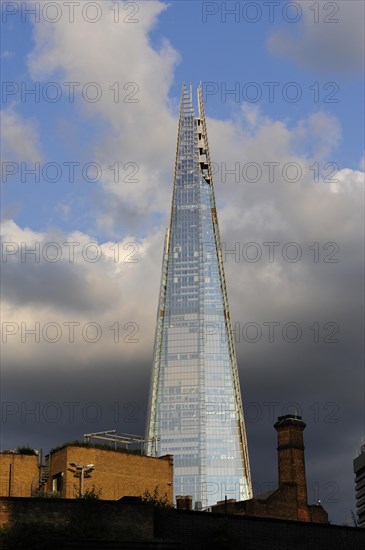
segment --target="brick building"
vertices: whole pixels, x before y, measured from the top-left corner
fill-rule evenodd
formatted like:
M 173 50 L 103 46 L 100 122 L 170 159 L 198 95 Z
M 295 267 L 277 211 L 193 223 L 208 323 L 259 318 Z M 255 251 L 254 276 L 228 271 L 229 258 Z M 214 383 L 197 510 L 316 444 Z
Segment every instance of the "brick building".
M 142 496 L 147 491 L 152 495 L 157 488 L 159 497 L 165 497 L 171 504 L 173 500 L 173 460 L 171 455 L 156 458 L 129 452 L 110 450 L 92 445 L 65 445 L 46 455 L 44 465 L 38 465 L 38 456 L 25 455 L 12 453 L 0 453 L 0 468 L 1 496 L 26 497 L 34 495 L 50 494 L 64 498 L 74 498 L 80 494 L 81 486 L 81 470 L 70 463 L 80 466 L 93 465 L 92 471 L 83 475 L 83 488 L 85 492 L 95 489 L 103 500 L 117 500 L 124 496 Z
M 212 511 L 243 515 L 290 520 L 297 520 L 307 522 L 328 523 L 328 514 L 320 504 L 308 505 L 304 452 L 303 433 L 306 425 L 299 416 L 293 415 L 280 416 L 274 426 L 278 434 L 278 473 L 279 483 L 277 489 L 257 496 L 252 499 L 238 502 L 232 499 L 218 502 L 216 506 L 212 506 Z
M 5 451 L 0 454 L 0 496 L 27 497 L 31 496 L 32 492 L 32 484 L 37 484 L 39 476 L 38 461 L 38 457 L 36 453 L 32 454 L 24 454 L 14 451 Z
M 179 548 L 200 549 L 223 548 L 253 550 L 282 550 L 286 548 L 326 550 L 362 550 L 365 546 L 365 529 L 328 524 L 327 514 L 320 505 L 308 505 L 304 457 L 303 432 L 305 425 L 301 417 L 288 415 L 279 418 L 275 425 L 278 434 L 279 486 L 275 491 L 241 502 L 228 501 L 213 507 L 212 513 L 187 510 L 191 505 L 191 496 L 179 497 L 177 509 L 156 506 L 137 498 L 123 497 L 123 493 L 140 495 L 147 489 L 151 492 L 159 485 L 161 496 L 165 491 L 172 502 L 172 457 L 153 458 L 129 453 L 101 449 L 95 446 L 66 445 L 47 455 L 48 480 L 43 484 L 44 491 L 62 494 L 63 498 L 34 498 L 0 497 L 0 526 L 14 527 L 14 535 L 23 543 L 26 536 L 33 545 L 32 532 L 37 544 L 27 548 L 36 549 L 39 542 L 50 543 L 49 547 L 71 549 L 142 548 Z M 93 469 L 85 480 L 85 489 L 102 488 L 102 500 L 82 500 L 73 498 L 78 492 L 80 479 L 74 477 L 72 462 L 79 465 L 93 465 Z M 26 465 L 21 458 L 15 457 L 14 463 Z M 31 464 L 36 465 L 36 457 L 28 457 Z
M 49 472 L 48 478 L 44 486 L 45 491 L 49 493 L 57 493 L 64 498 L 74 498 L 80 493 L 80 475 L 69 463 L 74 463 L 78 465 L 93 465 L 93 470 L 84 477 L 84 490 L 88 491 L 94 487 L 97 491 L 101 490 L 101 499 L 106 500 L 117 500 L 124 496 L 142 496 L 147 490 L 151 495 L 158 487 L 158 495 L 162 497 L 166 495 L 169 502 L 173 502 L 173 460 L 171 454 L 158 458 L 132 453 L 102 449 L 95 446 L 82 446 L 66 445 L 46 456 L 46 467 Z

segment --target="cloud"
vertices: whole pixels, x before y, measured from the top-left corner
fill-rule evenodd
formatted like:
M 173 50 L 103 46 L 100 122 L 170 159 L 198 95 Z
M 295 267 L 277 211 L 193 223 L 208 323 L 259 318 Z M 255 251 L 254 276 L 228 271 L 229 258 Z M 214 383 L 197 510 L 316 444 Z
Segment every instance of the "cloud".
M 66 234 L 59 231 L 35 232 L 28 228 L 21 228 L 13 220 L 7 220 L 1 224 L 4 299 L 7 304 L 11 305 L 13 319 L 17 309 L 21 312 L 24 308 L 43 318 L 50 315 L 53 320 L 61 319 L 75 315 L 77 320 L 93 317 L 103 320 L 114 316 L 118 320 L 118 311 L 123 311 L 128 319 L 131 315 L 137 322 L 150 317 L 150 311 L 145 312 L 143 302 L 147 297 L 138 290 L 143 286 L 144 270 L 147 266 L 151 278 L 153 273 L 158 287 L 158 264 L 155 260 L 155 253 L 162 248 L 162 234 L 150 232 L 149 238 L 137 240 L 134 236 L 126 236 L 122 241 L 100 243 L 86 234 L 79 232 Z
M 333 132 L 321 132 L 319 128 L 333 127 L 339 131 L 337 122 L 321 113 L 309 117 L 290 130 L 274 121 L 259 121 L 254 134 L 242 136 L 242 127 L 228 122 L 208 120 L 212 159 L 217 167 L 215 183 L 228 281 L 232 294 L 233 318 L 240 320 L 241 326 L 248 321 L 276 319 L 282 323 L 294 316 L 304 320 L 338 319 L 344 318 L 344 328 L 350 341 L 359 337 L 360 318 L 352 326 L 351 317 L 356 312 L 360 315 L 356 292 L 343 294 L 340 290 L 349 277 L 359 292 L 361 286 L 362 264 L 361 252 L 363 239 L 363 213 L 361 208 L 363 192 L 363 173 L 351 169 L 337 170 L 330 176 L 328 168 L 316 182 L 313 167 L 316 163 L 323 168 L 327 162 L 324 152 L 330 155 L 337 141 Z M 312 150 L 308 156 L 298 155 L 298 135 L 306 142 L 306 136 L 312 136 Z M 257 173 L 246 170 L 246 166 L 255 164 L 261 172 L 261 178 L 255 183 L 246 178 Z M 297 182 L 285 180 L 285 173 L 290 177 L 294 174 L 284 168 L 292 163 L 301 177 Z M 232 174 L 224 176 L 225 165 L 230 170 L 237 165 L 237 182 Z M 275 163 L 274 179 L 270 184 L 268 166 Z M 269 246 L 263 243 L 279 243 L 272 249 L 273 261 L 269 259 Z M 286 253 L 289 249 L 299 260 L 291 262 Z M 250 260 L 255 254 L 259 254 L 257 262 Z M 249 243 L 253 243 L 250 250 L 244 247 Z M 284 248 L 288 243 L 294 243 L 293 247 Z M 336 263 L 328 262 L 332 258 Z
M 25 162 L 41 162 L 43 157 L 41 150 L 37 121 L 33 118 L 26 118 L 16 112 L 14 107 L 10 107 L 1 111 L 1 118 L 3 159 L 12 162 L 18 161 Z
M 20 417 L 10 415 L 4 420 L 5 428 L 2 434 L 2 446 L 16 445 L 13 437 L 19 441 L 24 437 L 35 446 L 48 448 L 63 440 L 80 438 L 83 433 L 117 425 L 118 430 L 130 433 L 143 433 L 158 298 L 163 239 L 160 232 L 152 233 L 145 239 L 138 242 L 131 235 L 117 243 L 110 242 L 98 243 L 102 254 L 98 262 L 86 261 L 85 247 L 91 240 L 87 234 L 36 233 L 27 228 L 21 228 L 10 220 L 2 225 L 2 242 L 19 244 L 19 252 L 8 257 L 2 265 L 2 386 L 3 402 L 10 403 L 9 407 L 30 409 L 34 406 L 44 408 L 50 402 L 63 411 L 56 423 L 58 428 L 56 437 L 48 430 L 56 425 L 42 412 L 39 420 L 30 414 L 18 424 Z M 82 415 L 82 409 L 92 402 L 104 411 L 97 424 Z M 27 243 L 28 250 L 39 242 L 40 257 L 38 264 L 31 254 L 21 261 L 21 243 Z M 55 247 L 46 248 L 50 242 L 59 244 L 63 253 L 59 262 L 45 261 L 44 257 L 52 257 Z M 78 412 L 72 424 L 67 418 L 68 408 L 64 403 L 78 402 Z M 69 249 L 62 244 L 66 242 L 76 243 L 73 263 L 69 261 Z M 94 255 L 95 247 L 88 251 Z M 24 425 L 28 433 L 23 434 Z
M 263 117 L 255 108 L 255 117 L 244 111 L 235 122 L 207 119 L 212 156 L 217 172 L 214 176 L 224 251 L 237 250 L 236 256 L 226 253 L 226 268 L 234 318 L 242 325 L 259 317 L 263 321 L 278 320 L 283 324 L 291 318 L 293 310 L 297 312 L 298 322 L 307 317 L 311 322 L 344 318 L 349 321 L 352 307 L 357 307 L 357 293 L 343 295 L 341 289 L 347 275 L 352 277 L 356 288 L 361 258 L 355 251 L 362 246 L 362 213 L 359 207 L 363 190 L 361 172 L 347 169 L 336 172 L 326 184 L 323 168 L 340 138 L 341 132 L 336 119 L 320 112 L 301 120 L 291 130 L 282 122 Z M 172 191 L 171 185 L 165 193 L 166 212 L 154 205 L 155 210 L 164 216 L 163 222 L 146 224 L 143 238 L 132 232 L 114 242 L 100 242 L 92 236 L 78 231 L 67 233 L 56 230 L 37 232 L 8 220 L 2 226 L 3 243 L 14 243 L 16 252 L 3 263 L 5 299 L 12 320 L 18 319 L 19 324 L 33 315 L 42 322 L 71 319 L 83 323 L 94 321 L 111 324 L 123 314 L 123 323 L 131 319 L 144 327 L 146 345 L 138 348 L 141 357 L 151 353 L 160 273 L 164 231 Z M 297 263 L 284 258 L 286 243 L 295 242 L 301 257 Z M 285 167 L 292 163 L 302 173 L 298 182 L 285 181 Z M 244 170 L 250 164 L 254 164 L 263 172 L 258 182 L 253 183 L 244 178 L 252 172 Z M 246 258 L 256 250 L 254 245 L 244 258 L 244 246 L 252 241 L 263 256 L 255 263 Z M 238 181 L 229 173 L 224 184 L 224 167 L 230 169 L 238 164 Z M 25 246 L 29 249 L 38 245 L 38 263 L 31 254 L 22 258 Z M 269 261 L 268 242 L 280 243 L 273 250 L 275 261 Z M 64 243 L 76 243 L 74 262 L 69 261 L 71 247 Z M 97 249 L 101 252 L 100 260 L 94 262 L 87 257 L 88 249 L 92 259 Z M 269 164 L 275 163 L 274 180 L 269 182 Z M 339 264 L 327 264 L 322 261 L 332 254 Z M 319 166 L 318 183 L 314 181 L 315 172 L 312 168 L 316 162 Z M 304 155 L 310 136 L 312 150 Z M 58 262 L 51 261 L 56 254 L 62 255 Z M 120 254 L 119 262 L 115 262 L 116 249 Z M 14 339 L 14 358 L 17 353 L 16 339 Z M 287 254 L 296 254 L 293 245 Z M 252 121 L 249 130 L 246 124 L 247 119 Z M 135 202 L 128 197 L 133 208 Z
M 150 35 L 159 15 L 168 7 L 164 3 L 152 1 L 139 4 L 138 23 L 128 24 L 121 19 L 115 24 L 113 11 L 108 9 L 108 3 L 102 2 L 103 18 L 94 26 L 79 17 L 71 26 L 66 16 L 54 24 L 39 24 L 34 26 L 35 47 L 28 57 L 29 70 L 33 79 L 58 78 L 62 81 L 81 83 L 76 88 L 76 99 L 83 115 L 100 124 L 94 146 L 95 160 L 103 166 L 103 182 L 112 202 L 105 205 L 105 211 L 119 204 L 119 214 L 126 212 L 144 217 L 162 207 L 166 207 L 176 140 L 176 116 L 173 112 L 174 106 L 168 99 L 168 94 L 173 78 L 173 71 L 179 59 L 178 54 L 166 40 L 162 40 L 158 47 L 151 44 Z M 81 90 L 90 82 L 95 82 L 101 93 L 101 100 L 94 103 L 87 102 Z M 119 169 L 109 169 L 117 164 Z
M 14 51 L 6 50 L 2 52 L 0 56 L 3 59 L 5 59 L 13 57 L 15 54 L 15 52 Z
M 64 202 L 62 202 L 57 205 L 57 210 L 59 214 L 61 219 L 65 221 L 68 221 L 70 217 L 71 209 L 71 205 Z
M 272 33 L 268 39 L 268 47 L 271 54 L 281 57 L 286 57 L 302 67 L 321 73 L 348 74 L 362 74 L 364 65 L 364 4 L 355 0 L 334 2 L 325 4 L 320 2 L 311 6 L 304 0 L 300 0 L 297 4 L 301 6 L 304 21 L 300 33 L 297 32 L 298 22 L 292 30 L 282 29 Z

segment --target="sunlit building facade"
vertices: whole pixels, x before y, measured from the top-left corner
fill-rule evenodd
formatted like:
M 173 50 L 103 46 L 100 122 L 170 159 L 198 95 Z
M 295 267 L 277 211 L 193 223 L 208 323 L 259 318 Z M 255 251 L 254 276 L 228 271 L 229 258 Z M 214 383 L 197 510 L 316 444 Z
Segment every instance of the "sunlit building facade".
M 166 234 L 155 340 L 154 358 L 146 432 L 147 454 L 154 456 L 172 454 L 174 458 L 174 495 L 192 495 L 195 509 L 204 509 L 227 497 L 242 500 L 252 497 L 251 481 L 244 420 L 235 349 L 228 304 L 208 143 L 202 89 L 198 88 L 198 116 L 194 110 L 191 91 L 184 86 L 181 101 L 170 225 Z

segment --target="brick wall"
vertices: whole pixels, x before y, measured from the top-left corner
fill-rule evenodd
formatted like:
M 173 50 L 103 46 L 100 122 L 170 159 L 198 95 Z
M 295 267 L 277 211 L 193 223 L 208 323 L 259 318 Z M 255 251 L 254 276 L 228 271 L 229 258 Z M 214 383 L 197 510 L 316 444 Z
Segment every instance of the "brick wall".
M 146 505 L 137 505 L 126 502 L 101 501 L 91 502 L 86 502 L 82 500 L 50 498 L 28 498 L 0 497 L 0 526 L 12 525 L 15 521 L 19 524 L 33 524 L 50 525 L 54 528 L 58 527 L 65 529 L 73 525 L 77 528 L 83 520 L 85 528 L 84 533 L 86 537 L 101 529 L 107 535 L 118 531 L 132 532 L 133 526 L 137 528 L 141 538 L 153 539 L 153 507 Z
M 307 550 L 312 548 L 316 550 L 363 550 L 365 546 L 365 530 L 350 527 L 322 524 L 248 517 L 243 517 L 203 512 L 171 510 L 155 511 L 155 536 L 164 539 L 184 541 L 184 548 L 195 549 L 205 549 L 222 548 L 252 550 Z
M 244 501 L 228 501 L 226 504 L 222 501 L 213 507 L 213 512 L 234 514 L 250 516 L 254 517 L 307 521 L 322 523 L 328 523 L 328 516 L 326 511 L 319 505 L 306 506 L 305 511 L 305 516 L 301 515 L 302 508 L 298 506 L 297 497 L 297 488 L 295 483 L 285 483 L 264 499 L 259 497 Z
M 280 416 L 274 426 L 278 433 L 278 463 L 279 485 L 286 483 L 296 483 L 297 487 L 297 496 L 298 508 L 304 519 L 309 519 L 307 508 L 307 491 L 304 452 L 303 434 L 306 424 L 302 421 L 301 417 L 294 417 L 290 415 Z
M 11 477 L 10 489 L 10 496 L 26 497 L 31 496 L 31 489 L 33 480 L 36 482 L 38 478 L 38 457 L 35 455 L 25 455 L 13 453 L 0 453 L 0 496 L 9 496 L 9 478 Z M 11 476 L 10 475 L 10 466 L 11 468 Z
M 125 532 L 118 540 L 129 540 L 132 548 L 133 541 L 139 540 L 154 541 L 176 541 L 176 547 L 189 548 L 189 550 L 221 548 L 253 550 L 284 550 L 288 549 L 303 550 L 310 548 L 317 550 L 363 550 L 365 546 L 365 530 L 350 527 L 248 517 L 243 517 L 212 513 L 188 511 L 157 509 L 147 505 L 121 501 L 96 501 L 91 508 L 85 508 L 85 501 L 70 499 L 60 499 L 0 497 L 0 525 L 15 521 L 29 524 L 35 521 L 39 523 L 49 523 L 65 528 L 70 525 L 79 523 L 80 516 L 87 520 L 84 524 L 84 537 L 95 537 L 94 528 L 102 525 L 101 537 L 111 539 L 115 533 Z M 77 544 L 79 537 L 72 548 L 85 547 Z M 100 543 L 97 548 L 109 547 Z

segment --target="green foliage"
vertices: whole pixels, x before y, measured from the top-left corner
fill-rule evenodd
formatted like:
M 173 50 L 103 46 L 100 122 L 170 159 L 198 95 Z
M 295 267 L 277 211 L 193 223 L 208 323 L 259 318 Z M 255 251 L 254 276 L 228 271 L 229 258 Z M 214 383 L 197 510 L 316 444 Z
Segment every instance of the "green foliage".
M 16 450 L 16 452 L 17 454 L 38 456 L 36 450 L 32 448 L 28 445 L 23 445 L 25 446 L 18 446 Z
M 82 441 L 74 440 L 65 443 L 59 446 L 55 447 L 50 450 L 50 453 L 53 453 L 62 449 L 68 446 L 73 447 L 77 447 L 92 448 L 123 453 L 141 455 L 141 449 L 128 449 L 120 447 L 115 448 L 110 444 L 89 443 Z
M 166 492 L 164 496 L 159 496 L 159 486 L 157 485 L 154 489 L 154 490 L 151 496 L 151 494 L 147 488 L 142 497 L 142 501 L 146 503 L 152 504 L 154 506 L 161 508 L 173 508 L 173 507 L 169 501 Z
M 84 495 L 81 495 L 78 491 L 78 495 L 76 497 L 77 499 L 89 501 L 96 501 L 101 500 L 101 496 L 102 490 L 100 489 L 96 489 L 95 485 L 93 485 L 92 489 L 88 489 L 84 491 Z

